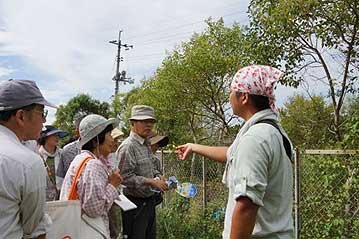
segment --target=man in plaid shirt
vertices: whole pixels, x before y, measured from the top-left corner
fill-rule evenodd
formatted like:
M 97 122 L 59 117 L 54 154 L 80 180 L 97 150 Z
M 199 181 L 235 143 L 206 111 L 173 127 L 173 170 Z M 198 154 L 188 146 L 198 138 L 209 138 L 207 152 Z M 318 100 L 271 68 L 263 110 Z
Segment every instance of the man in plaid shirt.
M 131 123 L 131 132 L 129 137 L 123 141 L 118 150 L 117 155 L 119 162 L 119 168 L 123 179 L 123 183 L 126 187 L 123 192 L 129 199 L 137 205 L 136 209 L 122 213 L 123 231 L 124 238 L 133 239 L 152 239 L 156 238 L 155 199 L 153 189 L 155 188 L 163 191 L 167 190 L 166 179 L 162 176 L 153 163 L 149 137 L 151 133 L 156 120 L 154 116 L 154 108 L 144 105 L 137 105 L 132 108 L 130 121 Z

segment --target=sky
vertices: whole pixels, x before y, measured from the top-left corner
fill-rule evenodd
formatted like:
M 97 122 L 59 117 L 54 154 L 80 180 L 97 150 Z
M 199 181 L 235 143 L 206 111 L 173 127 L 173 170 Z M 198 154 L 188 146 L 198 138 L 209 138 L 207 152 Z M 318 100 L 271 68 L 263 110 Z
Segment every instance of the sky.
M 125 59 L 120 65 L 120 71 L 127 70 L 127 75 L 136 81 L 133 85 L 126 85 L 120 84 L 120 92 L 126 92 L 140 83 L 142 79 L 152 76 L 166 55 L 182 42 L 189 40 L 194 32 L 201 32 L 206 27 L 204 20 L 210 17 L 216 19 L 223 17 L 226 25 L 230 26 L 235 22 L 244 25 L 248 23 L 247 11 L 249 0 L 223 0 L 219 1 L 207 0 L 155 0 L 151 1 L 139 0 L 108 0 L 104 1 L 86 0 L 51 0 L 0 0 L 0 80 L 15 79 L 30 79 L 36 82 L 46 98 L 57 105 L 65 104 L 73 97 L 81 93 L 87 93 L 99 100 L 110 102 L 114 91 L 114 82 L 112 81 L 116 68 L 115 60 L 117 52 L 117 46 L 109 43 L 110 40 L 117 40 L 119 29 L 123 30 L 121 39 L 123 44 L 133 45 L 133 49 L 127 51 L 122 50 L 121 55 Z M 280 106 L 295 90 L 290 88 L 279 86 L 277 90 L 277 101 Z M 52 123 L 55 119 L 55 109 L 49 109 L 48 124 Z

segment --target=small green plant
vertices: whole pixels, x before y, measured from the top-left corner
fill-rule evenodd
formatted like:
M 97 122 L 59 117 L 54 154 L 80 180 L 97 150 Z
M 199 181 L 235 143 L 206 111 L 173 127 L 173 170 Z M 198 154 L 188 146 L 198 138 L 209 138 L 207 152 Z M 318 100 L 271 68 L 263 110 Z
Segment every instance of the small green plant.
M 157 222 L 157 231 L 159 239 L 180 239 L 184 238 L 189 239 L 220 239 L 223 228 L 223 221 L 221 217 L 213 217 L 213 214 L 219 210 L 213 206 L 215 205 L 209 205 L 205 213 L 203 213 L 201 205 L 198 201 L 180 197 L 176 197 L 168 206 L 159 210 Z

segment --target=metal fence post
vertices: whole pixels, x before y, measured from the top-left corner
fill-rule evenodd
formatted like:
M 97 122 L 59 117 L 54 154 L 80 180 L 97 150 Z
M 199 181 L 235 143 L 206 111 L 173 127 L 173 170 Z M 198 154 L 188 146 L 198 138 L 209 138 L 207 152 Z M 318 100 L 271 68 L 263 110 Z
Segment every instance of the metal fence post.
M 295 219 L 294 217 L 295 223 L 295 239 L 299 239 L 300 237 L 300 152 L 298 148 L 295 149 L 294 168 L 294 209 Z
M 205 157 L 202 157 L 202 163 L 203 183 L 202 197 L 203 197 L 203 213 L 204 215 L 207 208 L 207 161 Z

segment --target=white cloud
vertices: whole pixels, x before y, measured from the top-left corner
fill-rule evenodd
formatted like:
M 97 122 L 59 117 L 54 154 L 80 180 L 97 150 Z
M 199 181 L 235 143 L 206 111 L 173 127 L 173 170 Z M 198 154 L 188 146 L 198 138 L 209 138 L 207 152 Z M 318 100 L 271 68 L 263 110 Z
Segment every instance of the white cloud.
M 8 76 L 9 75 L 14 72 L 14 70 L 9 68 L 0 66 L 0 77 Z
M 123 42 L 135 45 L 132 51 L 122 52 L 125 59 L 121 68 L 128 71 L 128 76 L 136 77 L 137 82 L 145 76 L 150 76 L 160 64 L 165 55 L 165 50 L 172 50 L 176 44 L 188 39 L 194 31 L 200 32 L 205 26 L 203 20 L 211 16 L 216 17 L 224 16 L 225 22 L 230 23 L 235 20 L 243 23 L 247 21 L 246 12 L 249 0 L 237 1 L 232 0 L 218 1 L 201 0 L 197 1 L 188 0 L 176 1 L 159 0 L 155 1 L 145 1 L 117 0 L 97 1 L 81 0 L 77 1 L 67 0 L 57 1 L 37 0 L 33 1 L 19 0 L 0 0 L 0 59 L 5 56 L 17 56 L 36 70 L 49 77 L 38 82 L 46 97 L 58 104 L 66 102 L 72 97 L 79 93 L 87 92 L 97 98 L 107 101 L 113 93 L 114 85 L 112 79 L 115 69 L 116 46 L 108 43 L 109 40 L 116 39 L 120 28 L 124 30 L 123 37 Z M 4 68 L 0 68 L 0 74 L 10 74 L 11 70 Z M 131 87 L 121 85 L 121 90 L 127 90 Z M 22 69 L 16 69 L 20 74 Z

